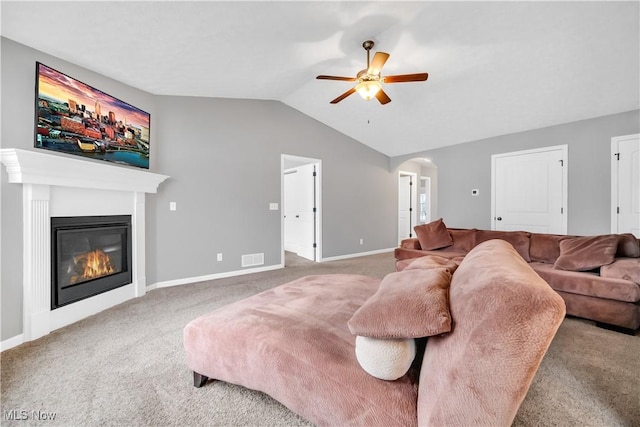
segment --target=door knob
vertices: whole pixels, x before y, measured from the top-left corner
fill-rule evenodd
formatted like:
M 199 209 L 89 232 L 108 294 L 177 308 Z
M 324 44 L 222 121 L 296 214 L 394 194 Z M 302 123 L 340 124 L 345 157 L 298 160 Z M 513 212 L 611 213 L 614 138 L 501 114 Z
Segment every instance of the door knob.
M 499 221 L 500 221 L 503 219 L 500 217 L 495 218 Z

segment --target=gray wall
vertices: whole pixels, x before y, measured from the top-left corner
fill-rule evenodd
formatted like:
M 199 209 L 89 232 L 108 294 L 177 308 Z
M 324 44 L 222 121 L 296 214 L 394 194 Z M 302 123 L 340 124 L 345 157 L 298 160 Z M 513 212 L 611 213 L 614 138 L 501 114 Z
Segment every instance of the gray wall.
M 158 125 L 161 144 L 156 153 L 159 170 L 171 177 L 154 197 L 149 222 L 151 228 L 147 277 L 151 283 L 240 270 L 242 254 L 265 253 L 265 267 L 281 263 L 281 210 L 269 211 L 269 202 L 281 202 L 281 155 L 285 154 L 320 159 L 322 163 L 322 258 L 394 247 L 397 215 L 393 201 L 397 196 L 396 178 L 388 170 L 388 158 L 279 102 L 271 101 L 220 99 L 166 96 L 157 98 L 158 115 L 163 119 Z M 171 201 L 177 202 L 177 211 L 168 210 Z M 218 252 L 223 253 L 223 262 L 214 261 Z M 361 237 L 365 244 L 358 244 Z
M 627 112 L 519 133 L 501 136 L 394 158 L 390 162 L 392 170 L 408 159 L 416 157 L 429 157 L 438 168 L 438 215 L 444 218 L 447 225 L 454 227 L 471 227 L 491 229 L 491 155 L 500 153 L 568 144 L 568 234 L 585 235 L 610 233 L 610 189 L 611 183 L 610 150 L 612 137 L 640 132 L 640 110 Z M 474 187 L 480 190 L 480 196 L 472 197 L 471 191 Z
M 281 153 L 321 159 L 323 170 L 323 258 L 395 247 L 396 242 L 397 216 L 396 209 L 397 189 L 396 177 L 388 171 L 389 158 L 278 102 L 264 101 L 155 96 L 2 37 L 1 42 L 2 87 L 1 147 L 33 150 L 35 62 L 39 61 L 151 113 L 151 171 L 172 176 L 160 186 L 158 195 L 147 195 L 147 251 L 146 270 L 147 284 L 240 270 L 240 256 L 244 254 L 264 252 L 266 266 L 280 265 L 280 211 L 269 211 L 269 202 L 280 202 L 280 177 Z M 1 341 L 22 334 L 22 186 L 7 183 L 6 170 L 0 171 L 1 209 Z M 177 202 L 177 211 L 169 211 L 169 201 Z M 217 252 L 224 253 L 223 262 L 215 262 Z

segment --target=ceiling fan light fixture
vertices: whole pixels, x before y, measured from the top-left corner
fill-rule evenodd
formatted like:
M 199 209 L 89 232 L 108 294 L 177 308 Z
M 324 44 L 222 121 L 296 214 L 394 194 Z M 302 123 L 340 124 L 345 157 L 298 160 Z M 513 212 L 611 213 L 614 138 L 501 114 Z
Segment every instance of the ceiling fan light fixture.
M 362 98 L 366 100 L 370 100 L 376 96 L 376 95 L 382 87 L 381 81 L 376 80 L 366 80 L 359 82 L 356 86 L 356 91 L 360 94 Z

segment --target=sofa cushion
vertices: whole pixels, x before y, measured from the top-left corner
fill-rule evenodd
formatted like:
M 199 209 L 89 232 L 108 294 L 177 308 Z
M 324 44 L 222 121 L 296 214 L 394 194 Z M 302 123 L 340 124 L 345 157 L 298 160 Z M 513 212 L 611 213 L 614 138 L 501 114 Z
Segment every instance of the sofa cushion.
M 618 235 L 619 239 L 616 256 L 618 257 L 635 258 L 640 257 L 640 243 L 634 235 L 630 233 L 624 233 Z
M 404 270 L 420 269 L 424 270 L 436 268 L 443 268 L 448 270 L 452 275 L 464 258 L 462 256 L 453 258 L 449 258 L 435 255 L 428 255 L 410 261 L 404 268 Z
M 600 270 L 600 276 L 604 278 L 612 278 L 628 280 L 640 285 L 640 258 L 616 258 L 614 262 L 608 265 L 602 266 Z
M 476 245 L 489 240 L 498 239 L 509 242 L 525 261 L 529 262 L 531 261 L 529 253 L 530 245 L 530 237 L 531 233 L 522 231 L 508 231 L 486 230 L 476 230 Z
M 366 301 L 353 315 L 348 322 L 349 331 L 354 335 L 378 338 L 418 338 L 445 333 L 451 331 L 451 318 L 448 306 L 448 294 L 451 274 L 446 268 L 425 270 L 417 269 L 392 273 L 388 274 L 381 282 L 377 292 Z
M 554 268 L 562 270 L 579 271 L 588 271 L 610 264 L 614 261 L 617 250 L 619 237 L 615 235 L 604 235 L 600 236 L 577 237 L 563 240 L 560 243 L 560 255 L 554 264 Z
M 542 359 L 565 315 L 565 307 L 562 298 L 541 279 L 512 247 L 504 241 L 492 240 L 479 245 L 466 256 L 453 276 L 450 289 L 450 309 L 454 324 L 452 332 L 445 336 L 436 336 L 428 338 L 420 373 L 418 400 L 418 426 L 511 426 Z
M 552 264 L 538 263 L 530 263 L 530 265 L 554 290 L 570 293 L 594 297 L 604 299 L 621 301 L 633 303 L 640 301 L 640 285 L 626 279 L 601 276 L 594 272 L 584 272 L 559 270 L 554 268 Z
M 442 218 L 426 224 L 422 224 L 414 227 L 414 228 L 422 250 L 432 250 L 442 248 L 453 245 L 453 240 L 447 229 L 447 228 L 442 219 Z
M 458 251 L 462 252 L 467 253 L 476 246 L 476 229 L 466 229 L 448 228 L 449 233 L 453 240 L 453 244 L 447 249 L 454 251 Z
M 530 257 L 532 262 L 541 262 L 553 264 L 560 255 L 560 241 L 576 236 L 559 235 L 536 233 L 532 233 L 530 239 Z
M 414 339 L 382 339 L 359 336 L 357 336 L 355 342 L 355 353 L 359 364 L 368 374 L 379 379 L 393 381 L 405 375 L 411 366 L 416 354 L 416 347 Z

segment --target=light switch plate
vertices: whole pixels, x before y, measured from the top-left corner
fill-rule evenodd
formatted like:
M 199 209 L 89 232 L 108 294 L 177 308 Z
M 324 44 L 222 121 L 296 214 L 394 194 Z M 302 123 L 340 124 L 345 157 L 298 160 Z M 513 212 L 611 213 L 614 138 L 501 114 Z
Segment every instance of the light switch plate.
M 278 210 L 278 203 L 270 203 L 269 205 L 269 209 L 272 210 Z
M 177 207 L 176 202 L 170 202 L 170 206 L 169 207 L 171 211 L 176 211 Z

